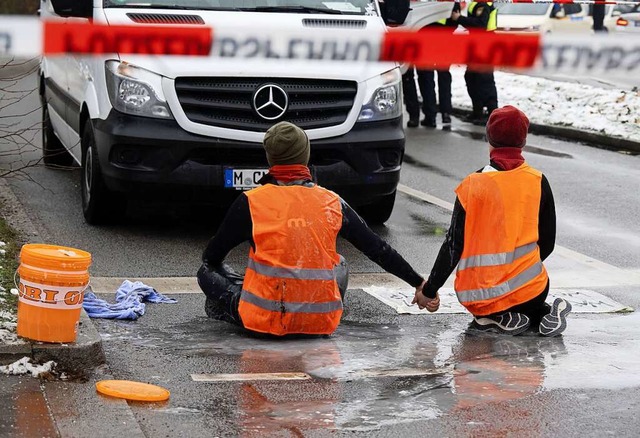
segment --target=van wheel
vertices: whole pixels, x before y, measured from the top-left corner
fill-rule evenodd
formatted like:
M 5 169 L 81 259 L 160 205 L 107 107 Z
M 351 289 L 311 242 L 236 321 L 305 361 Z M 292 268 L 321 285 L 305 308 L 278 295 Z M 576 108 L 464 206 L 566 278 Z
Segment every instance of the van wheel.
M 392 194 L 386 195 L 372 204 L 364 206 L 359 209 L 361 215 L 369 225 L 382 224 L 386 222 L 390 217 L 392 213 L 395 201 L 396 193 L 395 190 Z
M 110 191 L 104 183 L 98 158 L 93 129 L 90 119 L 86 121 L 82 138 L 82 161 L 81 184 L 82 205 L 84 218 L 88 224 L 95 225 L 104 224 L 112 222 L 117 215 L 123 213 L 126 202 L 123 198 L 119 198 L 115 193 Z
M 53 168 L 70 167 L 73 163 L 73 159 L 62 143 L 55 134 L 50 119 L 47 102 L 42 102 L 42 155 L 45 166 Z

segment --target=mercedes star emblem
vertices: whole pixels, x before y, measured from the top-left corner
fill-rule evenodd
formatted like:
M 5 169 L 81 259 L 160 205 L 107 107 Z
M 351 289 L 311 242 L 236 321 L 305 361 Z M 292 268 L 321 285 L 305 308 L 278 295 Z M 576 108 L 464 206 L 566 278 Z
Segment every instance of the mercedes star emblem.
M 276 120 L 284 115 L 288 107 L 288 96 L 284 89 L 277 85 L 273 84 L 265 84 L 256 91 L 253 97 L 253 105 L 254 109 L 259 116 L 266 120 Z

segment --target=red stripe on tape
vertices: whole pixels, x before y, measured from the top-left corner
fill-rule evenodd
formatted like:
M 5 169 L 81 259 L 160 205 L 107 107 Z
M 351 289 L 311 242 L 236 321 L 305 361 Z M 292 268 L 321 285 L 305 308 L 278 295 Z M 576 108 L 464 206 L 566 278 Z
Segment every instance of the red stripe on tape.
M 208 56 L 210 52 L 213 31 L 209 28 L 195 28 L 168 26 L 137 26 L 86 24 L 77 24 L 50 22 L 44 22 L 44 54 L 51 55 L 69 53 L 89 54 L 110 53 L 187 55 Z
M 532 67 L 539 56 L 541 47 L 539 34 L 527 35 L 511 35 L 507 36 L 490 32 L 469 34 L 452 34 L 450 30 L 442 29 L 427 29 L 417 32 L 411 31 L 395 30 L 388 32 L 384 37 L 380 61 L 388 61 L 407 62 L 423 68 L 446 68 L 453 64 L 466 64 L 473 68 L 484 68 L 492 66 L 501 67 L 514 67 L 523 68 Z

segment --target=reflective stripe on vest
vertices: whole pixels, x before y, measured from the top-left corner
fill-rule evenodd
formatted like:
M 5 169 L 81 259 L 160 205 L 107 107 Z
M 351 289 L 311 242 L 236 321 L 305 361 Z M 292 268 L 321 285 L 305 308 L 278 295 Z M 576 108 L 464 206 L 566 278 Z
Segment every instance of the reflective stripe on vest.
M 272 312 L 295 313 L 328 313 L 343 309 L 343 305 L 341 300 L 322 303 L 306 303 L 292 302 L 276 301 L 263 298 L 242 289 L 241 295 L 241 299 L 245 301 L 261 308 Z
M 463 259 L 461 259 L 458 265 L 458 271 L 473 267 L 494 266 L 509 264 L 515 260 L 528 254 L 537 249 L 537 242 L 534 242 L 529 244 L 518 247 L 513 251 L 494 254 L 485 254 L 473 256 Z
M 311 269 L 295 268 L 275 267 L 266 265 L 258 262 L 250 258 L 247 267 L 262 275 L 277 278 L 284 278 L 308 280 L 335 280 L 335 274 L 333 269 Z
M 541 262 L 539 262 L 506 282 L 491 288 L 461 291 L 457 292 L 458 299 L 462 304 L 499 298 L 525 285 L 543 272 L 543 266 Z

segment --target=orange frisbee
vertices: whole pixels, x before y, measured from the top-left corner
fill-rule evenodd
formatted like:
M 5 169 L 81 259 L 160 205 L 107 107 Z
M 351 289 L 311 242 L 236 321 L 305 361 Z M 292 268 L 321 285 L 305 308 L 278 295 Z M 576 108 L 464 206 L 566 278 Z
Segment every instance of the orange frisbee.
M 96 383 L 96 388 L 99 393 L 113 397 L 136 401 L 140 401 L 155 402 L 168 400 L 170 396 L 170 392 L 166 389 L 159 386 L 134 381 L 122 380 L 103 380 Z

